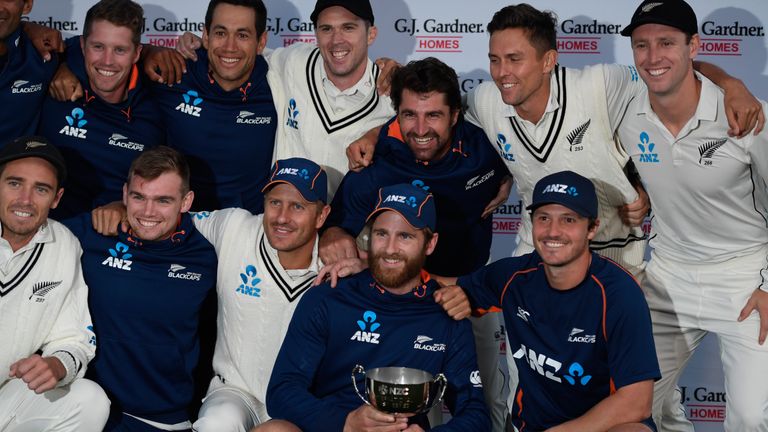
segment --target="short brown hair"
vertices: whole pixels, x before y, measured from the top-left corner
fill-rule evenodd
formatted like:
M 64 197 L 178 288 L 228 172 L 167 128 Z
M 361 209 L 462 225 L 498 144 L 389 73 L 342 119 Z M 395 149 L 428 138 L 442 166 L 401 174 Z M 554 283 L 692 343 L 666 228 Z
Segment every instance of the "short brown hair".
M 132 162 L 126 182 L 130 184 L 133 177 L 137 176 L 147 180 L 153 180 L 168 172 L 172 172 L 178 174 L 182 180 L 181 189 L 182 196 L 190 190 L 190 171 L 189 166 L 184 156 L 176 150 L 166 146 L 158 146 L 145 151 Z
M 93 22 L 100 20 L 105 20 L 116 26 L 125 27 L 129 28 L 132 33 L 132 41 L 135 46 L 139 46 L 144 23 L 144 19 L 143 8 L 135 2 L 130 0 L 101 0 L 89 9 L 87 12 L 84 24 L 83 35 L 84 39 L 88 38 L 92 31 Z
M 552 11 L 541 11 L 526 3 L 520 4 L 507 6 L 496 12 L 487 27 L 487 32 L 492 35 L 494 32 L 508 29 L 521 28 L 525 33 L 529 42 L 537 51 L 539 57 L 549 50 L 557 50 L 557 44 L 556 39 L 557 33 L 556 29 L 557 21 L 557 17 Z

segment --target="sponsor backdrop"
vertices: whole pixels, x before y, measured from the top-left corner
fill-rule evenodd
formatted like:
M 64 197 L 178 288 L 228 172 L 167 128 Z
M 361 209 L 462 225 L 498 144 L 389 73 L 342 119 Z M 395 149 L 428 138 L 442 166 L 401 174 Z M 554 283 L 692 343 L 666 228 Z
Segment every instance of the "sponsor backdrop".
M 454 67 L 459 75 L 462 91 L 469 91 L 482 81 L 489 80 L 485 26 L 494 12 L 506 4 L 495 0 L 475 0 L 470 4 L 458 5 L 439 0 L 372 0 L 379 35 L 371 49 L 371 57 L 389 57 L 401 62 L 431 56 L 437 57 Z M 702 43 L 699 59 L 717 64 L 744 80 L 758 97 L 768 99 L 767 45 L 765 35 L 768 12 L 763 0 L 735 0 L 725 5 L 721 0 L 688 0 L 697 12 Z M 578 67 L 599 62 L 633 64 L 628 40 L 618 34 L 629 20 L 637 2 L 589 0 L 578 1 L 548 0 L 534 2 L 537 8 L 555 10 L 558 16 L 558 46 L 561 64 Z M 688 416 L 700 431 L 721 431 L 725 400 L 717 344 L 713 338 L 708 338 L 690 363 L 680 385 Z M 174 48 L 178 35 L 185 31 L 202 32 L 207 0 L 139 0 L 145 10 L 144 42 Z M 268 29 L 268 47 L 277 48 L 300 41 L 314 42 L 313 26 L 309 19 L 314 0 L 265 0 L 269 12 Z M 28 19 L 60 30 L 67 35 L 80 35 L 85 12 L 96 0 L 37 0 Z M 524 213 L 521 203 L 514 194 L 494 215 L 495 238 L 492 252 L 495 259 L 508 255 Z

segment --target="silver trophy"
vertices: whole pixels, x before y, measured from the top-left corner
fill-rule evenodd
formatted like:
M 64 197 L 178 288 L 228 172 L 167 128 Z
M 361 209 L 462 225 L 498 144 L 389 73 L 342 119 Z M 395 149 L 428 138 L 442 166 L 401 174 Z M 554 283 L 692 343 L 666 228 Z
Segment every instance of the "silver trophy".
M 420 414 L 428 411 L 435 405 L 442 400 L 447 384 L 447 378 L 441 373 L 434 377 L 429 373 L 419 369 L 400 367 L 385 367 L 373 369 L 366 372 L 362 366 L 356 365 L 352 371 L 351 378 L 357 394 L 363 402 L 383 412 L 403 414 Z M 356 376 L 360 374 L 365 377 L 365 398 L 360 392 L 357 386 Z

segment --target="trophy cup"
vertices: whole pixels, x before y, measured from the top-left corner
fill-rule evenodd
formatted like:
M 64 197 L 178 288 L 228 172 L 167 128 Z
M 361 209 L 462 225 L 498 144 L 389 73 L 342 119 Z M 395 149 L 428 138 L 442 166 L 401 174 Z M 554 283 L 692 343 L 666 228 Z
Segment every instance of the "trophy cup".
M 429 373 L 419 369 L 400 367 L 385 367 L 373 369 L 367 372 L 359 364 L 352 369 L 351 378 L 357 394 L 363 402 L 383 412 L 403 414 L 420 414 L 428 411 L 435 405 L 442 400 L 447 383 L 445 376 L 441 373 L 434 377 Z M 356 377 L 359 373 L 365 377 L 365 398 L 360 392 L 357 386 Z

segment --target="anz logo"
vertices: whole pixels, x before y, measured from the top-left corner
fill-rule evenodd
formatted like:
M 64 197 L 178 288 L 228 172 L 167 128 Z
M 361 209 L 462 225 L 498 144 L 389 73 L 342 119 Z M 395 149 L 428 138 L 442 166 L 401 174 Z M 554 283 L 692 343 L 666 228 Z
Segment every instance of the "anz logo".
M 305 180 L 309 180 L 310 178 L 308 169 L 303 169 L 299 170 L 298 168 L 281 168 L 275 175 L 290 175 L 297 176 Z
M 660 161 L 657 153 L 654 153 L 655 143 L 650 142 L 650 137 L 646 132 L 642 132 L 639 137 L 640 139 L 640 143 L 638 143 L 638 147 L 641 151 L 641 154 L 639 156 L 639 162 L 650 163 L 659 163 Z
M 556 382 L 561 383 L 562 379 L 555 374 L 562 368 L 562 363 L 543 354 L 538 354 L 532 349 L 528 349 L 525 345 L 521 344 L 520 348 L 513 354 L 513 358 L 517 359 L 521 359 L 525 358 L 532 370 L 549 379 Z
M 383 202 L 394 202 L 399 203 L 406 204 L 413 208 L 417 206 L 416 198 L 413 196 L 407 197 L 400 195 L 388 195 Z
M 237 287 L 236 292 L 237 293 L 253 297 L 261 297 L 261 289 L 256 286 L 261 282 L 261 279 L 257 277 L 257 271 L 256 267 L 252 265 L 248 265 L 240 276 L 242 283 Z
M 573 186 L 569 187 L 568 185 L 562 184 L 550 184 L 543 189 L 542 194 L 551 193 L 560 193 L 570 195 L 575 197 L 579 195 L 577 189 Z
M 506 161 L 514 162 L 515 160 L 514 156 L 512 152 L 512 146 L 509 142 L 508 144 L 506 138 L 503 134 L 497 134 L 496 144 L 499 149 L 501 155 Z
M 374 332 L 380 327 L 380 323 L 376 322 L 377 314 L 372 311 L 365 311 L 363 314 L 362 320 L 357 320 L 357 324 L 359 328 L 350 339 L 351 340 L 373 344 L 379 344 L 380 334 Z
M 585 374 L 584 368 L 577 362 L 573 362 L 568 369 L 568 374 L 564 376 L 565 380 L 571 385 L 575 385 L 578 383 L 585 387 L 588 384 L 592 377 L 593 376 Z
M 70 115 L 65 116 L 67 124 L 58 132 L 61 134 L 81 139 L 86 139 L 87 130 L 83 127 L 89 122 L 84 117 L 85 115 L 84 110 L 78 107 L 72 110 Z
M 429 191 L 430 187 L 425 184 L 422 180 L 416 179 L 411 182 L 411 185 L 415 187 L 419 188 L 427 192 Z
M 196 117 L 201 117 L 202 107 L 198 106 L 204 101 L 199 96 L 198 91 L 190 90 L 182 95 L 183 101 L 179 105 L 175 107 L 175 110 L 182 112 L 182 113 Z
M 127 271 L 131 271 L 132 262 L 130 259 L 133 255 L 129 251 L 129 246 L 121 242 L 117 242 L 114 248 L 108 249 L 110 256 L 103 261 L 102 265 Z
M 288 117 L 286 124 L 290 127 L 298 130 L 299 126 L 298 117 L 300 112 L 296 108 L 296 102 L 293 98 L 289 100 L 289 105 L 287 109 Z

